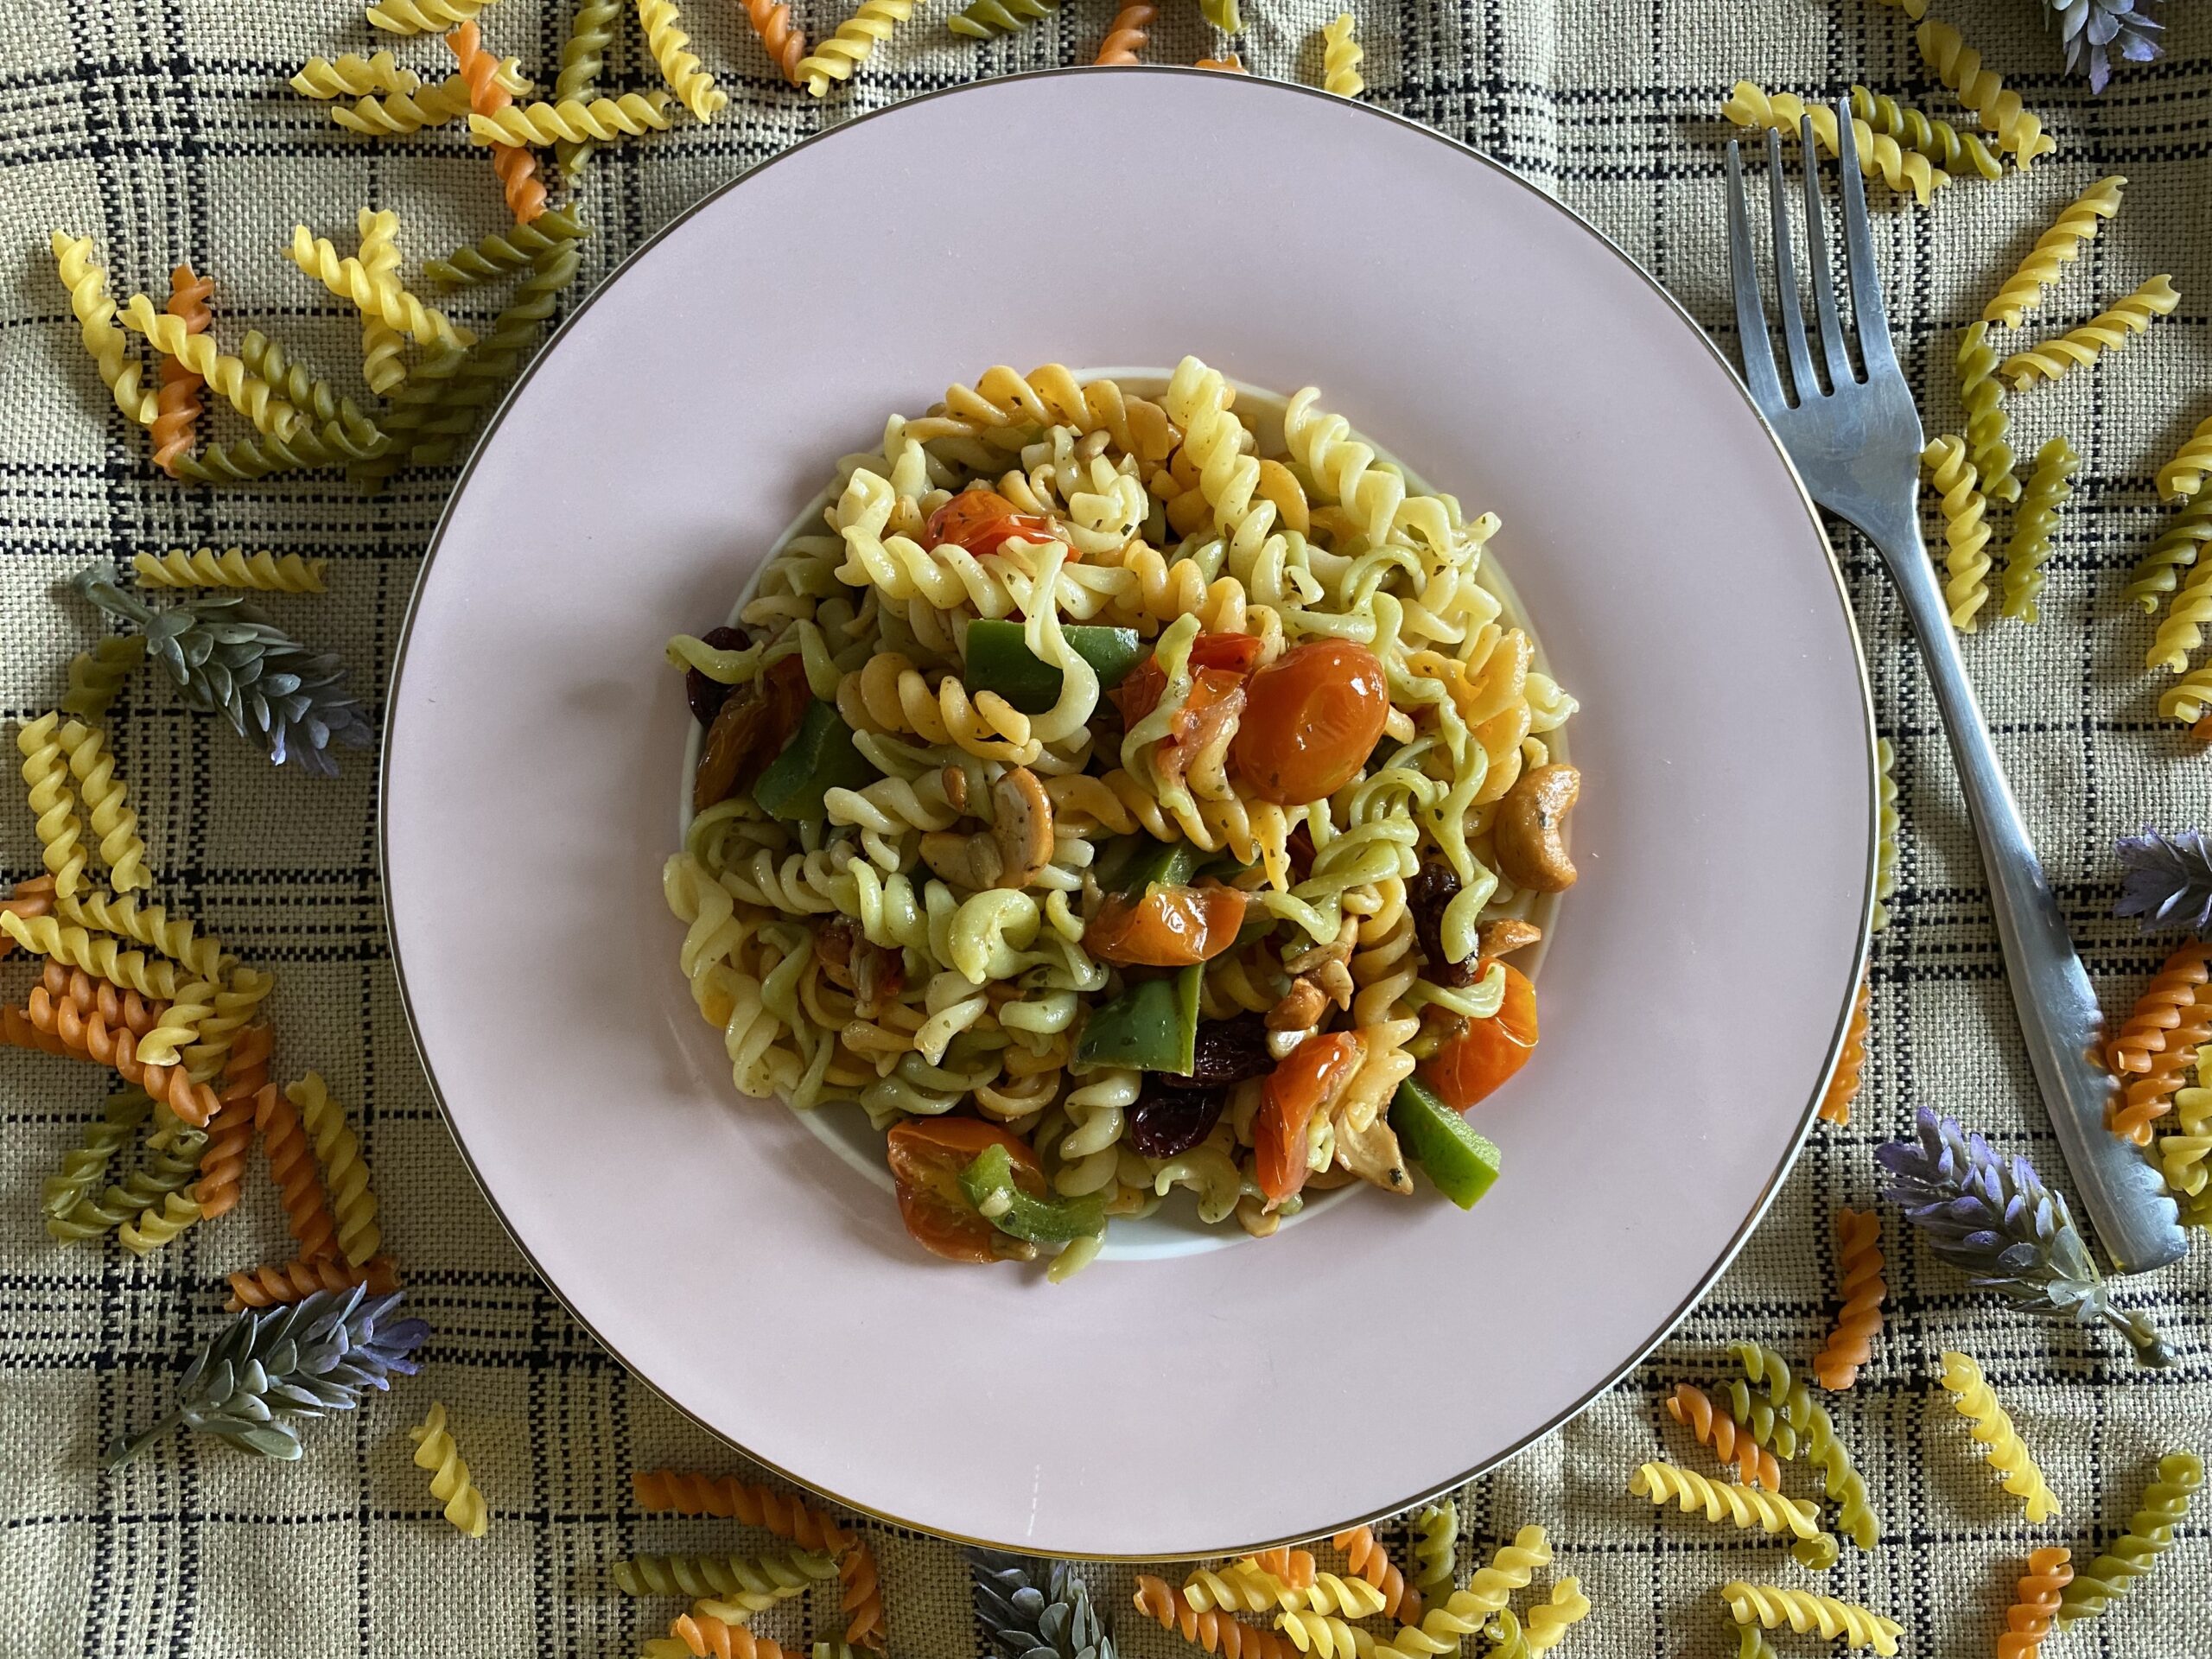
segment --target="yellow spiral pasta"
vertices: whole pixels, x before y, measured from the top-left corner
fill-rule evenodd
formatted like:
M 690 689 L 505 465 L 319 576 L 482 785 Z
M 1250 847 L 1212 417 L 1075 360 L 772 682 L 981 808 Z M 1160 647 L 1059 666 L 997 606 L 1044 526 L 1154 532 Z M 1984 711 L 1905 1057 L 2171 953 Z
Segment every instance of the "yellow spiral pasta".
M 2212 470 L 2212 416 L 2200 423 L 2172 457 L 2158 469 L 2157 484 L 2161 496 L 2170 502 L 2178 502 L 2195 496 L 2202 489 L 2206 471 Z
M 109 884 L 118 894 L 150 887 L 153 879 L 146 865 L 147 850 L 137 832 L 138 815 L 129 804 L 127 786 L 117 777 L 115 758 L 100 728 L 73 720 L 62 725 L 55 738 L 67 757 L 76 795 L 98 847 L 99 860 L 109 869 Z
M 1878 812 L 1877 898 L 1871 931 L 1878 931 L 1887 927 L 1890 918 L 1886 900 L 1895 894 L 1899 853 L 1897 834 L 1902 821 L 1896 804 L 1898 793 L 1894 776 L 1895 750 L 1890 738 L 1881 737 L 1877 743 Z
M 210 1081 L 222 1072 L 233 1046 L 246 1026 L 251 1023 L 276 983 L 273 976 L 251 969 L 235 967 L 210 998 L 210 1012 L 196 1021 L 195 1041 L 181 1053 L 188 1077 L 195 1081 Z
M 1525 1623 L 1509 1609 L 1501 1609 L 1488 1630 L 1494 1643 L 1484 1659 L 1525 1659 L 1525 1656 L 1548 1651 L 1560 1643 L 1573 1625 L 1588 1616 L 1592 1605 L 1574 1576 L 1566 1576 L 1556 1581 L 1548 1599 L 1535 1604 L 1527 1611 Z
M 1418 1626 L 1402 1626 L 1388 1643 L 1376 1644 L 1372 1659 L 1433 1659 L 1433 1656 L 1456 1653 L 1463 1638 L 1472 1634 L 1504 1607 L 1510 1597 L 1528 1586 L 1536 1571 L 1551 1564 L 1551 1551 L 1543 1528 L 1533 1524 L 1521 1528 L 1513 1542 L 1500 1548 L 1485 1566 L 1474 1572 L 1465 1586 L 1431 1605 Z
M 431 1471 L 431 1497 L 442 1503 L 444 1517 L 455 1528 L 473 1539 L 485 1536 L 489 1524 L 486 1502 L 473 1482 L 467 1464 L 460 1456 L 448 1427 L 446 1410 L 442 1402 L 433 1402 L 423 1422 L 408 1432 L 416 1446 L 412 1459 L 417 1467 Z
M 1975 112 L 1983 130 L 1994 135 L 2001 149 L 2013 155 L 2024 170 L 2038 156 L 2056 149 L 2056 140 L 2043 131 L 2041 119 L 2024 109 L 2018 95 L 2005 88 L 2001 77 L 1983 67 L 1979 53 L 1966 46 L 1957 29 L 1946 23 L 1929 19 L 1920 23 L 1914 37 L 1923 60 L 1965 107 Z
M 1347 99 L 1358 97 L 1366 85 L 1357 68 L 1366 54 L 1354 37 L 1354 19 L 1349 12 L 1338 15 L 1322 31 L 1324 48 L 1323 83 L 1325 91 Z
M 2004 1473 L 2004 1489 L 2024 1500 L 2028 1521 L 2037 1523 L 2060 1512 L 2060 1505 L 2007 1414 L 1995 1398 L 1976 1362 L 1962 1352 L 1948 1350 L 1942 1354 L 1942 1382 L 1956 1410 L 1974 1423 L 1972 1437 L 1986 1448 L 1989 1463 Z
M 2078 258 L 2082 246 L 2097 235 L 2104 221 L 2117 214 L 2126 179 L 2114 174 L 2084 188 L 2065 207 L 1984 308 L 1982 321 L 2018 328 L 2027 313 L 2038 306 L 2044 291 L 2060 281 L 2065 265 Z
M 396 328 L 378 316 L 365 317 L 361 330 L 364 379 L 378 396 L 388 395 L 404 380 L 406 370 L 402 356 L 403 342 Z M 356 219 L 359 241 L 358 257 L 372 282 L 397 281 L 400 261 L 397 241 L 398 221 L 396 213 L 362 208 Z
M 2174 1122 L 2172 1129 L 2158 1141 L 2155 1153 L 2169 1192 L 2181 1201 L 2202 1198 L 2212 1181 L 2212 1043 L 2200 1047 L 2195 1066 L 2195 1086 L 2179 1089 L 2173 1098 Z
M 817 98 L 824 96 L 832 83 L 849 79 L 857 66 L 869 57 L 877 45 L 912 16 L 913 0 L 863 0 L 855 12 L 843 22 L 831 36 L 820 41 L 798 65 L 798 73 L 804 78 L 808 92 Z
M 125 336 L 114 327 L 116 307 L 107 293 L 105 271 L 92 260 L 93 245 L 90 238 L 74 238 L 56 230 L 49 238 L 61 281 L 69 291 L 72 310 L 79 327 L 82 342 L 121 412 L 142 426 L 151 426 L 158 411 L 156 393 L 142 384 L 143 368 L 131 358 Z
M 1738 127 L 1770 128 L 1795 137 L 1800 132 L 1800 123 L 1809 117 L 1819 148 L 1829 156 L 1840 156 L 1838 127 L 1834 109 L 1785 93 L 1771 94 L 1746 79 L 1737 83 L 1720 110 L 1724 118 Z M 1868 180 L 1878 180 L 1897 193 L 1910 192 L 1919 204 L 1925 206 L 1934 190 L 1949 182 L 1950 175 L 1933 166 L 1926 156 L 1903 149 L 1895 138 L 1876 132 L 1865 120 L 1853 118 L 1853 132 L 1861 171 Z
M 1816 1504 L 1735 1483 L 1715 1481 L 1696 1472 L 1662 1461 L 1643 1463 L 1630 1478 L 1629 1491 L 1662 1508 L 1671 1501 L 1685 1514 L 1702 1513 L 1708 1521 L 1743 1529 L 1756 1528 L 1771 1535 L 1787 1532 L 1798 1540 L 1813 1541 L 1824 1536 Z M 1833 1540 L 1827 1554 L 1828 1565 L 1834 1560 Z
M 2003 586 L 2002 613 L 2032 623 L 2039 620 L 2038 597 L 2045 581 L 2043 568 L 2050 556 L 2059 512 L 2073 494 L 2072 478 L 2080 465 L 2080 456 L 2063 435 L 2050 439 L 2037 454 L 2036 465 L 2014 516 L 2012 533 L 2006 548 Z
M 1311 1584 L 1296 1589 L 1261 1567 L 1254 1558 L 1243 1557 L 1218 1570 L 1198 1568 L 1187 1576 L 1183 1590 L 1184 1598 L 1194 1611 L 1307 1611 L 1352 1620 L 1366 1618 L 1382 1611 L 1387 1600 L 1382 1590 L 1360 1578 L 1345 1579 L 1326 1571 L 1316 1573 Z
M 1834 1598 L 1786 1587 L 1735 1580 L 1724 1585 L 1719 1592 L 1737 1624 L 1775 1629 L 1785 1624 L 1799 1634 L 1814 1633 L 1854 1649 L 1871 1648 L 1884 1656 L 1897 1655 L 1903 1627 L 1897 1621 L 1864 1607 Z
M 158 1207 L 147 1207 L 134 1222 L 124 1222 L 118 1229 L 118 1238 L 132 1255 L 142 1256 L 168 1243 L 201 1218 L 201 1205 L 183 1192 L 167 1193 Z
M 127 327 L 145 336 L 163 355 L 175 359 L 199 375 L 264 435 L 283 441 L 292 438 L 301 424 L 301 414 L 289 402 L 276 394 L 268 382 L 251 373 L 241 359 L 219 353 L 209 334 L 188 332 L 185 319 L 160 313 L 144 294 L 133 295 L 121 315 Z
M 668 129 L 672 123 L 667 111 L 672 94 L 657 91 L 651 94 L 628 93 L 620 97 L 516 105 L 491 115 L 473 114 L 470 118 L 472 143 L 546 146 L 560 142 L 602 141 Z
M 85 830 L 71 782 L 67 753 L 60 735 L 60 716 L 49 714 L 19 728 L 16 742 L 23 759 L 21 770 L 45 868 L 54 879 L 56 898 L 65 899 L 74 897 L 82 884 L 87 857 L 83 843 Z
M 305 225 L 297 225 L 285 257 L 339 297 L 348 300 L 366 315 L 378 318 L 418 342 L 473 345 L 474 335 L 453 325 L 443 315 L 410 294 L 393 276 L 372 277 L 357 257 L 340 257 L 328 239 L 315 238 Z
M 2175 591 L 2180 571 L 2196 564 L 2202 547 L 2212 538 L 2212 497 L 2193 499 L 2176 513 L 2134 569 L 2122 597 L 2137 605 L 2147 614 L 2155 614 L 2164 595 Z
M 222 588 L 318 594 L 324 591 L 325 559 L 304 559 L 297 554 L 278 555 L 264 550 L 250 553 L 236 545 L 219 551 L 206 546 L 194 550 L 175 550 L 161 556 L 143 552 L 133 555 L 132 568 L 137 581 L 143 586 L 163 588 Z
M 2018 499 L 2021 486 L 2014 471 L 2014 453 L 2006 440 L 2010 422 L 2002 388 L 1996 377 L 1999 357 L 1987 340 L 1988 324 L 1978 321 L 1963 333 L 1956 359 L 1961 397 L 1966 417 L 1965 434 L 1986 499 L 2010 501 Z
M 133 940 L 190 970 L 198 978 L 211 980 L 226 979 L 235 963 L 217 939 L 200 934 L 189 918 L 170 917 L 163 906 L 143 904 L 133 897 L 107 894 L 88 889 L 76 896 L 56 899 L 55 912 L 60 919 L 78 927 Z
M 339 1246 L 351 1265 L 359 1267 L 376 1254 L 382 1240 L 376 1221 L 378 1203 L 369 1187 L 369 1173 L 343 1107 L 331 1097 L 321 1076 L 312 1071 L 285 1088 L 286 1096 L 296 1108 L 321 1168 L 330 1206 L 337 1222 Z
M 2005 359 L 1999 372 L 2013 391 L 2058 379 L 2075 366 L 2088 367 L 2105 353 L 2121 351 L 2130 337 L 2146 333 L 2154 318 L 2172 313 L 2181 297 L 2163 273 L 2149 280 L 2116 304 L 2063 334 Z
M 183 1046 L 200 1039 L 201 1023 L 213 1015 L 218 986 L 211 981 L 196 980 L 178 984 L 171 1002 L 155 1026 L 138 1038 L 136 1046 L 137 1057 L 142 1064 L 162 1065 L 178 1064 Z
M 68 689 L 60 702 L 61 712 L 92 720 L 104 718 L 125 680 L 143 664 L 146 649 L 143 635 L 136 633 L 103 638 L 87 651 L 75 654 L 67 669 Z
M 1315 1659 L 1369 1659 L 1389 1651 L 1369 1632 L 1335 1616 L 1306 1610 L 1294 1610 L 1278 1613 L 1275 1623 L 1299 1653 L 1313 1655 Z
M 2146 653 L 2145 666 L 2177 674 L 2186 671 L 2191 654 L 2202 642 L 2203 624 L 2212 620 L 2212 565 L 2201 567 L 2174 596 Z
M 442 33 L 476 17 L 493 0 L 379 0 L 366 11 L 367 21 L 374 27 L 396 34 Z
M 1926 156 L 1934 166 L 1956 175 L 1964 168 L 1987 180 L 2000 177 L 2002 164 L 1976 134 L 1961 134 L 1948 123 L 1929 118 L 1922 111 L 1854 83 L 1847 92 L 1853 116 L 1867 123 L 1875 131 L 1896 139 L 1904 148 Z
M 1967 455 L 1964 440 L 1947 434 L 1932 441 L 1921 456 L 1929 486 L 1938 495 L 1946 544 L 1946 601 L 1951 622 L 1961 632 L 1976 632 L 1978 613 L 1988 599 L 1987 575 L 1993 563 L 1986 550 L 1991 533 L 1986 519 L 1986 504 L 1980 490 L 1975 469 Z
M 349 105 L 333 105 L 332 119 L 340 126 L 365 136 L 404 136 L 461 118 L 473 112 L 467 79 L 457 72 L 417 94 L 402 93 L 363 97 Z M 518 59 L 510 58 L 501 60 L 493 83 L 515 98 L 531 92 L 533 85 L 521 73 Z
M 680 12 L 674 0 L 638 0 L 638 15 L 646 37 L 647 47 L 670 90 L 702 122 L 709 121 L 728 104 L 728 99 L 689 48 L 690 38 L 680 26 Z
M 1030 720 L 995 693 L 984 692 L 971 700 L 958 677 L 946 673 L 934 689 L 908 658 L 895 652 L 881 652 L 840 682 L 838 708 L 856 729 L 913 734 L 931 744 L 951 743 L 979 758 L 1020 766 L 1034 763 L 1041 752 Z
M 2212 711 L 2212 663 L 2197 668 L 2176 686 L 2162 695 L 2159 703 L 2161 716 L 2190 725 L 2201 721 Z M 2199 734 L 2212 736 L 2212 730 Z
M 321 56 L 312 57 L 289 83 L 294 91 L 305 97 L 319 99 L 391 93 L 413 94 L 422 87 L 419 76 L 397 64 L 389 50 L 379 50 L 366 58 L 348 52 L 334 60 Z
M 115 938 L 91 933 L 84 926 L 68 925 L 54 916 L 29 917 L 0 908 L 0 929 L 20 947 L 35 955 L 48 957 L 148 997 L 166 1001 L 175 998 L 180 987 L 176 963 L 149 959 L 141 951 L 124 951 Z

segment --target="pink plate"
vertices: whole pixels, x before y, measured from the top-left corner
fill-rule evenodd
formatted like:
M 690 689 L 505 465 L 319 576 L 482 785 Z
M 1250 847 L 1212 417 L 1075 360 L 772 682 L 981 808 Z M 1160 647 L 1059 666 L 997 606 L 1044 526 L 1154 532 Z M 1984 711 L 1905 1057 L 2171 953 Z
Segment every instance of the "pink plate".
M 795 148 L 707 200 L 638 253 L 576 313 L 507 402 L 445 517 L 409 617 L 386 728 L 383 857 L 402 990 L 432 1082 L 484 1189 L 547 1281 L 616 1356 L 702 1424 L 842 1503 L 931 1530 L 1053 1555 L 1210 1553 L 1319 1533 L 1398 1508 L 1498 1461 L 1582 1408 L 1668 1332 L 1743 1242 L 1794 1157 L 1834 1060 L 1861 964 L 1874 868 L 1872 740 L 1862 665 L 1834 568 L 1796 478 L 1712 345 L 1626 257 L 1549 198 L 1436 133 L 1306 88 L 1198 71 L 1114 68 L 1009 78 L 905 103 Z M 717 1039 L 690 1005 L 658 882 L 689 715 L 664 639 L 720 621 L 764 553 L 846 454 L 994 362 L 1171 365 L 1187 351 L 1255 386 L 1320 385 L 1325 402 L 1434 484 L 1505 521 L 1493 546 L 1581 713 L 1570 729 L 1586 785 L 1573 830 L 1582 881 L 1562 905 L 1541 976 L 1544 1043 L 1523 1076 L 1478 1116 L 1504 1151 L 1504 1177 L 1475 1211 L 1363 1193 L 1263 1243 L 1098 1263 L 1070 1282 L 938 1263 L 911 1246 L 885 1193 L 783 1109 L 739 1101 Z M 1014 135 L 1038 135 L 1052 181 L 1034 260 L 960 231 L 946 192 Z M 1357 1395 L 1363 1414 L 1420 1432 L 1363 1438 L 1360 1458 L 1296 1462 L 1315 1401 Z

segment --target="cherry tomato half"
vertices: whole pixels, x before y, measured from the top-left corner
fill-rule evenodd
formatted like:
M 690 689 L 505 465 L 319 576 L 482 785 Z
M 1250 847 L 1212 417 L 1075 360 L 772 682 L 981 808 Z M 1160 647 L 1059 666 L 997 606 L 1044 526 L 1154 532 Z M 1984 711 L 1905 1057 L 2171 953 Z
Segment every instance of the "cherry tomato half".
M 1002 496 L 987 489 L 969 489 L 952 498 L 931 515 L 925 530 L 925 542 L 931 548 L 955 543 L 978 556 L 995 551 L 1005 540 L 1017 537 L 1030 540 L 1053 540 L 1054 526 L 1045 518 L 1020 512 Z
M 1043 1172 L 1032 1149 L 1004 1129 L 976 1118 L 948 1117 L 908 1120 L 889 1131 L 887 1159 L 894 1179 L 901 1217 L 910 1235 L 935 1255 L 962 1262 L 990 1262 L 1002 1259 L 999 1249 L 1003 1237 L 969 1203 L 958 1181 L 961 1172 L 988 1147 L 1003 1145 L 1010 1154 L 1016 1185 L 1033 1196 L 1046 1196 Z
M 1253 676 L 1248 683 L 1246 705 L 1231 753 L 1238 774 L 1256 796 L 1283 805 L 1306 804 L 1330 795 L 1356 777 L 1382 734 L 1390 702 L 1382 662 L 1364 646 L 1346 641 L 1317 641 L 1299 646 Z
M 1356 1032 L 1312 1036 L 1278 1064 L 1268 1077 L 1253 1127 L 1255 1154 L 1255 1172 L 1260 1185 L 1271 1200 L 1279 1201 L 1298 1192 L 1307 1178 L 1306 1144 L 1308 1128 L 1315 1111 L 1344 1090 L 1363 1057 L 1363 1041 Z
M 1227 632 L 1202 634 L 1193 642 L 1188 665 L 1194 674 L 1205 670 L 1225 671 L 1241 678 L 1249 674 L 1262 651 L 1262 643 L 1255 636 Z M 1127 725 L 1135 725 L 1155 709 L 1165 689 L 1166 677 L 1154 658 L 1149 658 L 1128 675 L 1112 692 Z
M 1539 1038 L 1535 995 L 1532 983 L 1518 969 L 1506 964 L 1504 997 L 1498 1014 L 1489 1020 L 1467 1021 L 1420 1066 L 1419 1075 L 1446 1105 L 1463 1112 L 1492 1093 L 1526 1064 Z M 1480 972 L 1486 975 L 1490 963 L 1478 963 Z
M 1243 921 L 1248 901 L 1244 892 L 1216 885 L 1159 886 L 1135 901 L 1120 894 L 1109 899 L 1084 931 L 1084 944 L 1092 954 L 1120 963 L 1166 967 L 1181 967 L 1217 957 L 1234 944 Z

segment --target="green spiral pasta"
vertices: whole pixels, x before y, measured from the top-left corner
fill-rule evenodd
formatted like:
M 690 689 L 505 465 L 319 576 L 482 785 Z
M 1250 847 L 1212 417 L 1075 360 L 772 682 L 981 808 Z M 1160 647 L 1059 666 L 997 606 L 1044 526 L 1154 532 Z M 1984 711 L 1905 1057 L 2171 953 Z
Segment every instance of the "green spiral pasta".
M 971 0 L 968 5 L 948 19 L 948 27 L 953 34 L 980 40 L 1016 32 L 1057 9 L 1061 0 Z
M 2051 555 L 2059 512 L 2074 493 L 2071 480 L 2081 462 L 2079 455 L 2063 435 L 2050 439 L 2037 454 L 2036 465 L 2015 514 L 2013 530 L 2005 550 L 2002 613 L 2032 623 L 2039 620 L 2038 597 L 2045 581 L 2043 568 Z
M 2203 1485 L 2204 1470 L 2201 1458 L 2183 1450 L 2164 1455 L 2126 1531 L 2087 1567 L 2077 1572 L 2063 1591 L 2057 1617 L 2061 1630 L 2102 1613 L 2113 1600 L 2125 1596 L 2173 1542 L 2175 1530 L 2185 1518 L 2192 1499 Z
M 618 1587 L 627 1596 L 664 1595 L 710 1598 L 740 1609 L 740 1617 L 761 1611 L 780 1601 L 804 1594 L 815 1584 L 835 1580 L 838 1575 L 836 1557 L 823 1553 L 798 1550 L 760 1559 L 639 1555 L 616 1563 L 611 1573 Z
M 1862 1549 L 1872 1550 L 1878 1541 L 1879 1529 L 1866 1485 L 1837 1436 L 1827 1409 L 1813 1399 L 1803 1379 L 1793 1376 L 1788 1364 L 1776 1351 L 1762 1343 L 1738 1342 L 1729 1349 L 1751 1383 L 1764 1385 L 1771 1405 L 1802 1438 L 1803 1455 L 1821 1467 L 1825 1494 L 1838 1503 L 1837 1528 Z
M 42 1190 L 42 1208 L 48 1217 L 69 1217 L 97 1190 L 105 1186 L 108 1170 L 118 1154 L 136 1135 L 152 1109 L 152 1102 L 141 1089 L 131 1088 L 107 1096 L 99 1116 L 86 1126 L 79 1146 L 65 1154 L 59 1173 L 46 1179 Z
M 577 0 L 564 42 L 554 90 L 556 102 L 588 99 L 595 90 L 624 8 L 620 0 Z M 564 175 L 574 180 L 589 156 L 591 145 L 565 139 L 556 146 L 556 160 Z M 532 223 L 542 230 L 549 213 Z

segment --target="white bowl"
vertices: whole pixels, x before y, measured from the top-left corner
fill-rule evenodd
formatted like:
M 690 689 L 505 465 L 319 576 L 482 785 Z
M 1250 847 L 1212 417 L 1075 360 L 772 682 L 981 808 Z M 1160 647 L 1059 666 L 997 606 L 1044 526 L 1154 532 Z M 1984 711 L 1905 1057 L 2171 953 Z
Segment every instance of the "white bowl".
M 1487 1467 L 1580 1409 L 1664 1335 L 1735 1252 L 1794 1157 L 1840 1043 L 1865 950 L 1875 847 L 1872 730 L 1862 666 L 1838 577 L 1803 492 L 1716 351 L 1618 250 L 1535 188 L 1432 131 L 1301 87 L 1198 72 L 1120 68 L 1008 78 L 908 102 L 789 150 L 671 226 L 581 308 L 509 398 L 444 519 L 409 617 L 386 726 L 384 857 L 401 988 L 434 1085 L 485 1189 L 547 1281 L 619 1357 L 708 1428 L 849 1506 L 946 1534 L 1058 1555 L 1173 1556 L 1303 1537 L 1396 1509 Z M 1504 1151 L 1504 1176 L 1476 1211 L 1363 1193 L 1262 1243 L 1098 1263 L 1067 1284 L 938 1262 L 911 1247 L 886 1196 L 780 1108 L 736 1100 L 719 1044 L 685 995 L 658 881 L 689 713 L 662 643 L 716 621 L 839 456 L 994 362 L 1171 363 L 1189 350 L 1255 386 L 1320 385 L 1325 401 L 1434 483 L 1505 520 L 1493 547 L 1582 710 L 1571 729 L 1586 785 L 1573 830 L 1582 880 L 1560 908 L 1542 978 L 1543 1040 L 1530 1066 L 1476 1116 Z M 1023 190 L 969 183 L 985 157 Z M 1319 1416 L 1381 1427 L 1321 1438 Z

